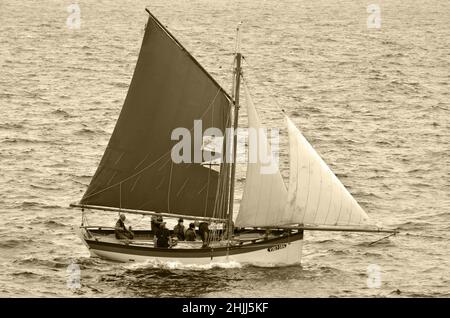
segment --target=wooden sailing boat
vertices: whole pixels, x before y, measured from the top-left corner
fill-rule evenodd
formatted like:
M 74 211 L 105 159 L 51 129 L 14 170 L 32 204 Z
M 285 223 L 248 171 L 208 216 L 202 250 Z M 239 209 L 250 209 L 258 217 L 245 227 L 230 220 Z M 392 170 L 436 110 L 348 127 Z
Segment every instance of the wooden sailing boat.
M 220 163 L 219 171 L 214 170 L 211 164 L 175 162 L 171 159 L 171 150 L 175 143 L 171 138 L 172 131 L 179 126 L 193 130 L 194 120 L 201 120 L 203 131 L 212 127 L 222 130 L 238 127 L 241 78 L 241 52 L 235 53 L 234 89 L 231 97 L 155 17 L 147 10 L 149 17 L 139 57 L 124 105 L 102 160 L 86 192 L 79 203 L 70 206 L 83 209 L 83 219 L 79 233 L 92 255 L 118 261 L 138 261 L 155 259 L 197 264 L 233 260 L 243 263 L 270 264 L 292 264 L 301 262 L 303 230 L 327 230 L 396 233 L 369 225 L 367 215 L 315 151 L 288 117 L 286 117 L 290 146 L 290 172 L 289 189 L 286 188 L 278 168 L 272 173 L 261 173 L 264 164 L 258 160 L 248 163 L 245 188 L 234 230 L 232 230 L 237 138 L 235 133 L 232 138 L 225 138 L 224 149 L 232 144 L 234 161 Z M 154 247 L 152 230 L 137 230 L 132 241 L 115 239 L 114 228 L 87 225 L 85 215 L 88 210 L 100 210 L 123 213 L 147 215 L 159 215 L 171 218 L 183 217 L 188 220 L 208 221 L 211 226 L 208 248 L 201 248 L 202 242 L 180 242 L 170 248 Z M 258 128 L 263 127 L 247 89 L 245 89 L 249 127 Z M 267 136 L 260 134 L 257 142 L 267 145 Z

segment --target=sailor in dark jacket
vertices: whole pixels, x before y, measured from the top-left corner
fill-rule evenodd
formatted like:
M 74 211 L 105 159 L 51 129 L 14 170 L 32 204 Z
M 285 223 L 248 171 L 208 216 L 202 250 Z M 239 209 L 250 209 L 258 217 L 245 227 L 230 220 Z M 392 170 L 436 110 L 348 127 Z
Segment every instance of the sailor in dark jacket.
M 125 219 L 126 221 L 126 217 L 124 214 L 120 214 L 120 216 L 115 226 L 115 235 L 117 239 L 133 239 L 134 235 L 134 234 L 131 229 L 131 226 L 127 229 L 124 223 Z
M 155 247 L 157 243 L 157 239 L 156 234 L 159 229 L 160 225 L 163 221 L 163 220 L 162 216 L 158 216 L 154 215 L 151 218 L 151 229 L 153 236 L 153 240 Z
M 195 225 L 194 223 L 190 223 L 189 228 L 186 230 L 185 235 L 185 240 L 188 241 L 194 241 L 196 240 Z
M 151 218 L 151 229 L 153 233 L 155 233 L 157 229 L 158 229 L 160 225 L 163 221 L 163 220 L 162 216 L 158 216 L 154 215 Z
M 209 243 L 209 224 L 206 222 L 197 223 L 199 222 L 197 220 L 196 222 L 198 225 L 199 229 L 198 231 L 201 238 L 203 242 L 202 248 L 208 247 Z
M 181 217 L 178 221 L 178 222 L 177 226 L 176 224 L 173 230 L 173 234 L 178 238 L 178 240 L 184 241 L 185 239 L 185 228 L 183 224 L 184 221 Z
M 162 222 L 156 232 L 156 239 L 157 237 L 156 246 L 159 248 L 169 248 L 172 242 L 171 241 L 170 231 L 166 228 L 166 222 Z

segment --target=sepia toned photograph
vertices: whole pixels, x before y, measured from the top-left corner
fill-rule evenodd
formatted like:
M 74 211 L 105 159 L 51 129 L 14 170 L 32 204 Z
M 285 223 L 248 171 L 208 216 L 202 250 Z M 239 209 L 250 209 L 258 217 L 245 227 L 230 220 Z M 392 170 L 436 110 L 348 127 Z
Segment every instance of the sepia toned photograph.
M 329 1 L 283 0 L 98 0 L 51 0 L 29 1 L 0 0 L 0 216 L 0 298 L 180 298 L 182 302 L 172 307 L 173 313 L 241 314 L 270 312 L 271 304 L 262 298 L 450 298 L 450 34 L 448 1 L 356 0 Z M 208 299 L 235 299 L 223 305 L 208 304 Z M 202 305 L 189 299 L 204 299 Z

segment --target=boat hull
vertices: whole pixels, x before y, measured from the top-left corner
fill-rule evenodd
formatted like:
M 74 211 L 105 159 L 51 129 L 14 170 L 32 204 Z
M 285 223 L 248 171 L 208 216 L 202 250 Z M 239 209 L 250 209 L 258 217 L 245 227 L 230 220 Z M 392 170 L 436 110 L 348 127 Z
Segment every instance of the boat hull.
M 228 247 L 210 248 L 157 248 L 146 246 L 140 246 L 118 242 L 107 242 L 93 238 L 87 238 L 86 235 L 82 235 L 82 239 L 88 248 L 92 256 L 120 262 L 175 262 L 183 264 L 210 264 L 226 262 L 236 262 L 242 264 L 250 264 L 260 266 L 278 266 L 300 264 L 302 254 L 303 238 L 303 232 L 295 234 L 266 240 L 258 242 Z

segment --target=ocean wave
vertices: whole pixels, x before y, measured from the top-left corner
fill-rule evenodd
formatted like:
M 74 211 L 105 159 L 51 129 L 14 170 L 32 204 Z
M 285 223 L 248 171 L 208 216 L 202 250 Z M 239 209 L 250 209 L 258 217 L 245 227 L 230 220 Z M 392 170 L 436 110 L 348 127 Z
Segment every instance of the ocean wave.
M 352 253 L 348 250 L 336 249 L 329 249 L 327 252 L 334 255 L 349 255 Z
M 112 85 L 119 88 L 128 88 L 129 84 L 128 82 L 115 82 L 117 83 L 113 83 Z
M 420 188 L 427 188 L 432 187 L 432 185 L 427 183 L 420 182 L 416 182 L 409 185 Z
M 6 130 L 12 129 L 16 130 L 24 128 L 25 127 L 21 124 L 7 123 L 3 123 L 1 124 L 0 125 L 0 129 L 8 129 Z
M 419 174 L 425 173 L 430 171 L 432 169 L 426 168 L 428 169 L 422 168 L 414 168 L 406 171 L 408 172 L 406 173 L 412 174 L 416 174 L 421 173 Z
M 329 266 L 321 265 L 317 265 L 313 270 L 312 268 L 313 272 L 322 274 L 339 273 L 341 272 L 341 270 L 337 268 Z
M 33 257 L 29 258 L 27 258 L 19 260 L 14 261 L 13 263 L 17 265 L 30 266 L 39 266 L 47 268 L 65 268 L 70 265 L 70 264 L 71 263 L 64 259 L 60 258 L 56 258 L 52 260 L 46 260 Z
M 418 234 L 412 233 L 404 233 L 405 236 L 414 237 L 419 237 L 425 239 L 443 240 L 448 240 L 449 238 L 447 237 L 435 235 Z
M 395 53 L 388 53 L 383 55 L 382 57 L 389 58 L 394 58 L 403 57 L 407 56 L 403 53 L 399 52 Z
M 42 204 L 37 202 L 31 201 L 25 201 L 23 202 L 19 205 L 17 206 L 21 208 L 35 207 L 38 207 Z
M 367 248 L 377 246 L 395 246 L 395 244 L 394 240 L 389 238 L 385 239 L 382 239 L 382 237 L 379 237 L 378 239 L 374 239 L 370 241 L 362 242 L 355 245 L 355 246 L 360 247 L 365 247 Z M 375 242 L 375 241 L 378 241 L 376 243 Z
M 301 115 L 298 111 L 294 111 L 290 112 L 289 116 L 293 118 L 297 118 L 302 116 Z
M 388 141 L 384 140 L 386 141 L 376 141 L 375 143 L 376 145 L 385 146 L 392 146 L 393 144 L 392 142 Z
M 108 261 L 100 258 L 86 257 L 82 257 L 72 260 L 71 262 L 81 265 L 85 267 L 92 267 L 105 268 L 111 265 L 111 262 Z
M 41 276 L 33 272 L 29 271 L 17 271 L 19 272 L 14 272 L 10 274 L 13 276 L 20 276 L 28 278 L 28 279 L 33 278 L 37 278 L 41 277 Z
M 29 208 L 36 208 L 53 209 L 64 208 L 61 206 L 52 204 L 48 204 L 34 201 L 23 201 L 22 203 L 16 206 L 16 208 L 20 208 L 24 209 Z
M 59 108 L 59 109 L 56 110 L 51 112 L 51 113 L 55 115 L 62 116 L 65 118 L 70 118 L 75 117 L 71 115 L 66 111 Z
M 59 187 L 44 186 L 32 184 L 30 184 L 30 187 L 35 189 L 50 190 L 61 190 L 61 188 Z
M 68 227 L 68 225 L 52 220 L 48 220 L 48 221 L 43 222 L 44 225 L 50 228 L 59 228 Z
M 86 135 L 99 135 L 97 134 L 105 135 L 106 133 L 105 131 L 101 130 L 94 130 L 87 128 L 83 128 L 77 131 L 73 134 L 81 136 Z
M 310 106 L 306 106 L 302 108 L 304 109 L 303 110 L 308 113 L 313 113 L 317 114 L 322 112 L 320 108 Z
M 84 181 L 79 181 L 75 179 L 72 179 L 70 180 L 77 184 L 82 186 L 86 186 L 86 188 L 89 184 L 89 180 L 82 182 Z
M 0 143 L 13 144 L 19 143 L 26 144 L 30 144 L 45 143 L 49 143 L 48 141 L 35 139 L 21 138 L 14 138 L 6 137 L 6 138 L 0 141 Z
M 95 134 L 95 131 L 87 128 L 84 128 L 75 132 L 76 135 L 84 135 Z
M 371 199 L 378 199 L 382 198 L 380 196 L 376 194 L 371 192 L 357 191 L 352 191 L 353 195 L 358 198 Z
M 326 240 L 321 240 L 314 243 L 324 244 L 322 243 L 330 243 L 335 242 L 334 240 L 330 239 L 324 239 Z
M 0 248 L 15 248 L 21 246 L 27 245 L 28 244 L 33 243 L 33 240 L 29 239 L 19 240 L 21 239 L 7 239 L 9 240 L 4 240 L 0 241 Z
M 407 221 L 409 222 L 407 222 L 401 223 L 397 225 L 400 231 L 411 230 L 423 230 L 431 225 L 429 222 Z
M 380 253 L 370 252 L 365 252 L 361 255 L 368 257 L 380 257 L 384 256 L 384 255 Z

